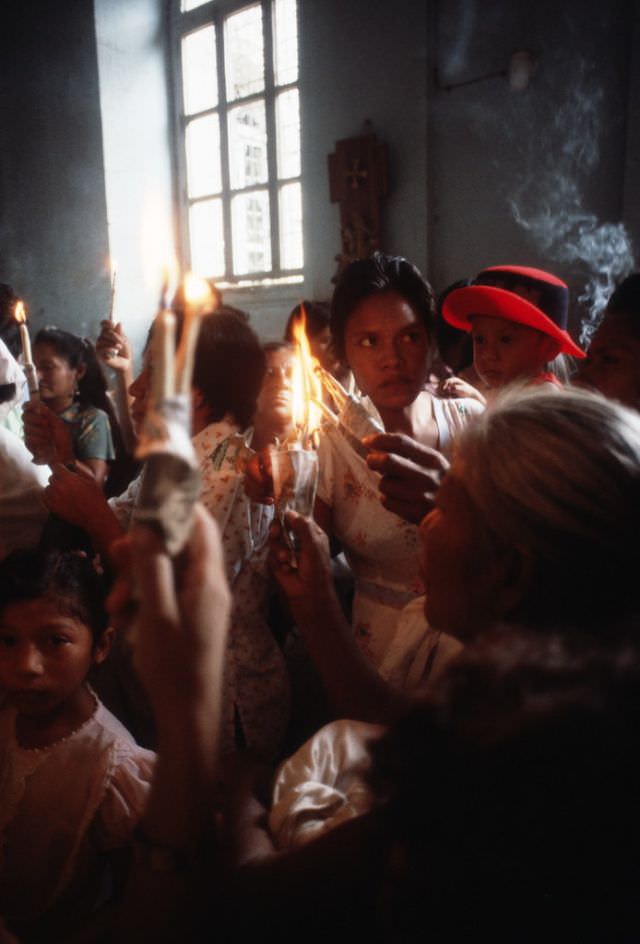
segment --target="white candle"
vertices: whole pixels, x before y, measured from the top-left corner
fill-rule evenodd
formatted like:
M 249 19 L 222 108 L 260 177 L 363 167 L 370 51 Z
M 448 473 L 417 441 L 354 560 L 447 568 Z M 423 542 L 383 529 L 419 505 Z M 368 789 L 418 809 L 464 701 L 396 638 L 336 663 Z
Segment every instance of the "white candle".
M 114 319 L 114 311 L 116 288 L 116 264 L 114 260 L 112 267 L 111 282 L 111 287 L 110 302 L 108 314 L 108 320 L 113 323 Z
M 174 369 L 176 320 L 174 314 L 170 310 L 164 309 L 159 311 L 154 322 L 152 337 L 152 385 L 153 397 L 156 404 L 162 400 L 172 396 L 175 392 L 175 373 Z
M 177 357 L 178 365 L 178 392 L 188 394 L 190 390 L 197 343 L 201 319 L 207 307 L 213 305 L 214 299 L 214 294 L 210 284 L 189 274 L 186 278 L 184 291 L 185 301 L 184 321 L 180 345 Z
M 36 369 L 32 359 L 32 355 L 29 332 L 26 323 L 26 315 L 23 302 L 20 299 L 16 304 L 14 315 L 16 320 L 19 324 L 19 330 L 22 350 L 23 366 L 24 371 L 27 382 L 30 398 L 34 399 L 39 397 L 39 386 Z

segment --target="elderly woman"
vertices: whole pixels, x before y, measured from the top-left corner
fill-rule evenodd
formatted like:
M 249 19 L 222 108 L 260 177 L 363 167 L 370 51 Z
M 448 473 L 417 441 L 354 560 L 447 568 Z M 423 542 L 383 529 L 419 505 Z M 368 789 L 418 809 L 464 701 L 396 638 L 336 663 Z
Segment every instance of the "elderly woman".
M 405 650 L 406 676 L 413 677 L 413 691 L 393 688 L 371 669 L 358 650 L 332 596 L 323 539 L 313 523 L 299 519 L 292 523 L 303 546 L 297 571 L 289 568 L 283 548 L 276 544 L 277 576 L 319 669 L 337 716 L 358 719 L 358 723 L 339 721 L 323 729 L 282 766 L 275 785 L 271 827 L 281 845 L 296 845 L 367 808 L 372 799 L 362 776 L 368 764 L 365 740 L 380 735 L 380 727 L 361 722 L 386 722 L 401 716 L 458 652 L 450 637 L 467 644 L 497 626 L 539 634 L 553 631 L 577 640 L 608 639 L 626 632 L 640 608 L 635 582 L 635 550 L 640 520 L 640 417 L 634 412 L 594 396 L 576 392 L 561 395 L 518 392 L 506 398 L 460 436 L 452 465 L 435 498 L 435 506 L 421 524 L 426 594 L 424 601 L 428 626 L 413 635 L 414 651 Z M 396 636 L 407 638 L 407 613 L 401 615 Z
M 547 394 L 535 392 L 503 401 L 461 438 L 448 479 L 421 529 L 426 559 L 441 568 L 442 585 L 431 585 L 426 614 L 441 627 L 467 641 L 484 634 L 497 623 L 508 625 L 511 639 L 517 640 L 516 626 L 545 641 L 552 629 L 579 655 L 587 638 L 609 646 L 638 612 L 634 553 L 640 513 L 640 416 L 620 406 L 585 393 Z M 200 719 L 214 717 L 225 630 L 220 601 L 201 597 L 221 592 L 221 554 L 207 539 L 177 568 L 139 541 L 133 562 L 141 593 L 141 638 L 138 655 L 141 673 L 151 687 L 161 730 L 161 759 L 141 839 L 179 863 L 175 873 L 144 872 L 144 849 L 139 856 L 135 882 L 142 882 L 153 907 L 140 916 L 143 926 L 170 908 L 173 920 L 195 919 L 193 898 L 183 899 L 187 880 L 195 889 L 205 876 L 201 845 L 211 828 L 214 803 L 216 726 L 201 730 Z M 328 933 L 332 926 L 363 931 L 380 921 L 374 903 L 384 901 L 383 879 L 398 840 L 397 821 L 378 809 L 347 822 L 296 850 L 273 858 L 266 833 L 255 834 L 265 812 L 253 798 L 232 830 L 238 870 L 230 914 L 236 932 L 242 923 L 277 929 L 284 939 L 312 917 L 314 931 Z M 289 567 L 288 549 L 275 537 L 275 570 L 339 711 L 365 719 L 389 720 L 421 699 L 390 692 L 363 656 L 333 599 L 325 539 L 313 523 L 296 517 L 291 524 L 301 541 L 298 569 Z M 546 683 L 539 674 L 523 687 L 504 686 L 482 716 L 486 687 L 471 680 L 465 695 L 469 722 L 490 715 L 498 703 L 514 708 L 514 691 L 549 690 L 560 651 L 551 646 Z M 159 675 L 144 644 L 155 640 L 159 603 L 176 592 L 182 601 L 188 587 L 190 607 L 172 604 L 159 622 L 170 629 L 171 644 Z M 384 798 L 379 786 L 393 769 L 411 775 L 413 734 L 404 745 L 400 727 L 392 761 L 378 752 L 377 799 Z M 446 761 L 450 713 L 436 716 L 441 759 Z M 553 698 L 543 704 L 558 704 L 565 683 L 559 675 Z M 172 883 L 178 899 L 152 893 L 162 880 L 163 892 Z M 207 523 L 200 515 L 192 544 Z M 428 885 L 423 883 L 421 901 L 428 907 Z M 182 680 L 194 676 L 199 683 L 183 688 Z M 243 790 L 236 788 L 231 799 L 240 804 Z M 381 695 L 384 712 L 371 710 Z M 403 859 L 394 858 L 395 872 L 403 869 Z M 402 828 L 413 813 L 407 803 Z M 177 725 L 172 701 L 180 701 Z M 468 765 L 477 757 L 469 746 Z M 233 906 L 250 900 L 253 908 Z M 113 618 L 126 617 L 126 606 Z M 458 778 L 466 776 L 461 762 Z
M 576 391 L 550 395 L 535 391 L 513 391 L 459 436 L 453 463 L 435 497 L 435 506 L 420 525 L 426 590 L 425 611 L 430 627 L 466 642 L 500 622 L 539 631 L 547 627 L 597 635 L 609 633 L 639 609 L 635 580 L 635 551 L 640 524 L 640 415 L 598 396 Z M 291 523 L 303 546 L 297 570 L 288 566 L 288 552 L 279 539 L 274 542 L 275 574 L 322 673 L 338 714 L 380 721 L 395 713 L 399 702 L 360 656 L 332 595 L 325 539 L 313 522 L 293 517 Z M 393 477 L 403 477 L 415 489 L 414 468 L 419 455 L 413 448 L 413 463 L 393 463 Z

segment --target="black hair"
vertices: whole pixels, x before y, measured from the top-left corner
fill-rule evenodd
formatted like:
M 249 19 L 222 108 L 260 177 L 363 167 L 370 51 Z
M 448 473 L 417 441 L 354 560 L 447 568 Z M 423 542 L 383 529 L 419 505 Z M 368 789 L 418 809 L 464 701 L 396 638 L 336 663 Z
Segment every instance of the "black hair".
M 93 345 L 89 340 L 54 326 L 48 326 L 39 330 L 34 339 L 34 347 L 39 344 L 47 344 L 53 348 L 57 356 L 65 360 L 73 370 L 85 369 L 83 375 L 77 379 L 78 399 L 82 405 L 90 405 L 109 413 L 110 402 L 107 393 L 107 384 L 97 359 Z
M 88 557 L 80 553 L 37 548 L 16 550 L 0 562 L 0 613 L 9 604 L 46 597 L 54 601 L 60 611 L 77 619 L 88 627 L 91 632 L 94 646 L 99 643 L 109 624 L 105 607 L 106 589 L 103 578 L 97 573 Z
M 455 282 L 448 286 L 438 297 L 434 325 L 435 338 L 442 361 L 456 373 L 458 373 L 473 364 L 473 341 L 470 333 L 448 323 L 444 318 L 442 313 L 443 303 L 451 292 L 457 289 L 471 285 L 471 279 L 463 279 Z
M 226 413 L 231 414 L 237 423 L 244 428 L 250 424 L 253 417 L 266 370 L 266 356 L 255 333 L 249 325 L 245 313 L 223 304 L 214 314 L 206 316 L 202 319 L 196 350 L 192 383 L 202 394 L 209 408 L 210 422 L 220 421 Z
M 636 338 L 640 338 L 640 273 L 634 273 L 626 278 L 614 291 L 606 307 L 606 314 L 611 314 L 624 319 L 630 331 Z
M 300 304 L 296 305 L 291 312 L 286 324 L 284 334 L 284 340 L 291 343 L 294 342 L 293 325 L 300 317 L 302 309 L 304 309 L 306 320 L 306 333 L 309 338 L 313 338 L 322 332 L 325 328 L 330 327 L 331 317 L 331 312 L 330 303 L 305 300 Z
M 416 267 L 405 258 L 375 252 L 370 258 L 353 261 L 342 272 L 336 285 L 331 303 L 331 329 L 337 353 L 341 360 L 346 360 L 344 343 L 346 323 L 354 310 L 361 302 L 373 295 L 395 292 L 407 302 L 422 321 L 429 337 L 433 336 L 434 302 L 433 290 Z
M 18 359 L 21 353 L 21 346 L 19 328 L 18 324 L 15 319 L 15 307 L 18 297 L 11 286 L 6 283 L 0 283 L 0 336 L 14 358 Z

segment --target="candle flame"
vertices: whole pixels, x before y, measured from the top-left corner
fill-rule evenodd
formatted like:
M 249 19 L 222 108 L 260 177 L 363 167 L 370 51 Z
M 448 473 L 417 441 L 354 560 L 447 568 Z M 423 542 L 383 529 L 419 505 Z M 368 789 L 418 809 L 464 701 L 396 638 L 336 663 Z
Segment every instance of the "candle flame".
M 299 313 L 292 325 L 292 332 L 296 350 L 292 374 L 292 407 L 293 419 L 299 440 L 305 449 L 308 441 L 321 426 L 322 412 L 315 401 L 322 401 L 322 385 L 316 371 L 319 363 L 311 353 L 309 342 L 306 332 L 306 313 L 302 304 Z
M 195 306 L 204 305 L 212 301 L 214 297 L 214 293 L 211 286 L 208 281 L 196 276 L 192 273 L 187 273 L 184 282 L 184 294 L 187 304 Z
M 26 312 L 24 304 L 22 300 L 18 300 L 15 305 L 14 312 L 14 317 L 16 321 L 21 324 L 26 323 Z

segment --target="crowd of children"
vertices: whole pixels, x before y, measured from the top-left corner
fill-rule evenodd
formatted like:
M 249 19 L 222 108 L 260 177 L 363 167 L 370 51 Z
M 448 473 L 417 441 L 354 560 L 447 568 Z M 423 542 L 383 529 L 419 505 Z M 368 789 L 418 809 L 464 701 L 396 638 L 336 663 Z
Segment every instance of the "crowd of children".
M 27 399 L 9 286 L 0 297 L 0 941 L 191 941 L 263 934 L 286 940 L 367 937 L 375 941 L 409 941 L 431 932 L 444 941 L 473 932 L 516 941 L 576 925 L 580 940 L 633 940 L 637 934 L 635 836 L 639 790 L 633 763 L 640 732 L 632 691 L 640 674 L 635 555 L 640 496 L 640 277 L 633 274 L 615 290 L 587 352 L 568 332 L 569 289 L 549 271 L 514 265 L 491 266 L 436 298 L 428 282 L 407 259 L 376 253 L 345 268 L 329 304 L 306 302 L 293 311 L 282 340 L 261 344 L 246 315 L 212 294 L 197 342 L 190 393 L 192 446 L 202 486 L 185 548 L 172 559 L 159 535 L 136 518 L 142 487 L 134 450 L 153 400 L 153 328 L 134 379 L 133 354 L 122 325 L 105 322 L 95 345 L 59 328 L 44 327 L 32 339 L 40 397 Z M 318 493 L 313 516 L 275 514 L 270 455 L 293 431 L 294 324 L 305 310 L 312 352 L 335 383 L 318 440 Z M 174 305 L 178 345 L 186 320 L 179 296 Z M 577 366 L 567 383 L 555 367 L 560 356 Z M 362 425 L 349 430 L 342 398 Z

